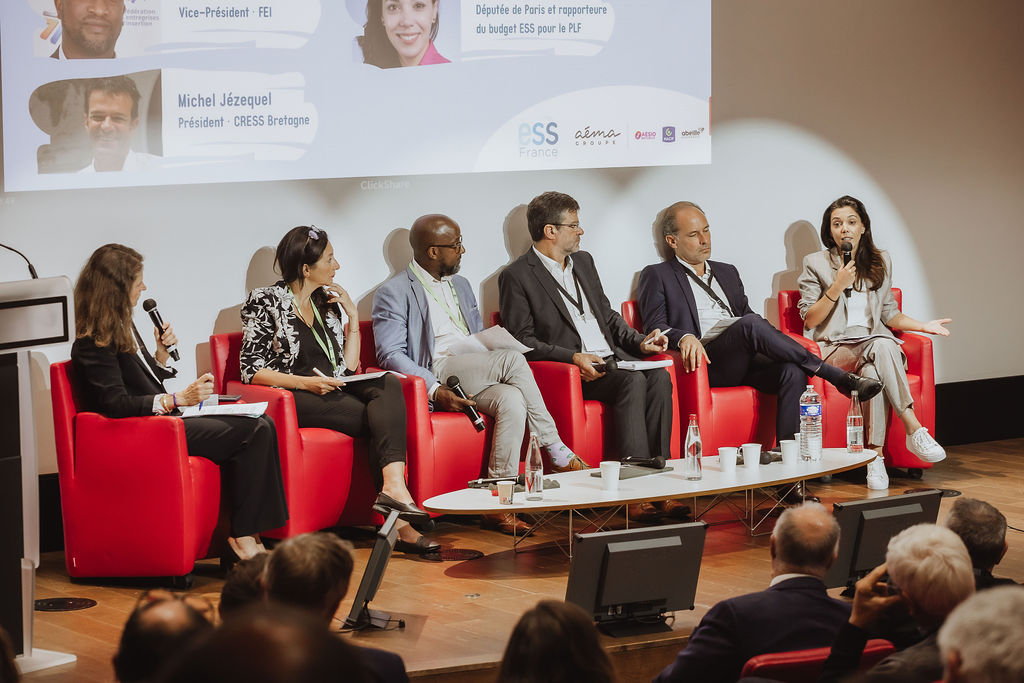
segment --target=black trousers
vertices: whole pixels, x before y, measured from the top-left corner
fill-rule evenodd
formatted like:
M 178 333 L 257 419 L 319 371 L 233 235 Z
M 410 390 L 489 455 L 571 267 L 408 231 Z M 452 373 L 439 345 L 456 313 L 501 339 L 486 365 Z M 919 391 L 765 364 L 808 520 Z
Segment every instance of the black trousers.
M 610 406 L 614 423 L 616 453 L 619 458 L 627 457 L 646 458 L 658 456 L 670 457 L 672 414 L 671 396 L 672 390 L 670 376 L 664 367 L 645 371 L 614 370 L 595 380 L 582 383 L 582 392 L 584 400 L 597 400 Z
M 807 384 L 807 377 L 819 372 L 823 364 L 820 359 L 758 315 L 747 315 L 742 317 L 706 346 L 706 350 L 711 363 L 707 366 L 709 383 L 713 387 L 725 387 L 748 385 L 764 393 L 777 395 L 776 435 L 779 440 L 792 438 L 799 430 L 799 400 Z
M 339 391 L 332 391 L 322 396 L 302 390 L 293 391 L 299 428 L 313 427 L 330 429 L 355 437 L 369 437 L 369 459 L 377 489 L 381 490 L 383 483 L 382 470 L 387 464 L 406 461 L 406 412 L 400 381 L 390 373 L 379 378 L 347 384 Z
M 257 418 L 234 416 L 191 417 L 183 419 L 189 456 L 205 457 L 221 467 L 222 478 L 227 482 L 231 503 L 231 535 L 235 537 L 251 535 L 278 528 L 289 519 L 280 465 L 276 431 L 273 421 L 269 416 L 264 415 Z

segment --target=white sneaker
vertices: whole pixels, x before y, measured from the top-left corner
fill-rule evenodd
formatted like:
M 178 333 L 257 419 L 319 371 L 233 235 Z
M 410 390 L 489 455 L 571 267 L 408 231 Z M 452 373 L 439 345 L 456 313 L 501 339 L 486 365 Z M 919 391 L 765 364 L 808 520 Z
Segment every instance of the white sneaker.
M 876 456 L 876 458 L 867 465 L 867 474 L 866 478 L 867 488 L 871 490 L 886 490 L 889 486 L 889 478 L 885 466 L 884 458 L 881 456 Z
M 906 445 L 909 450 L 920 459 L 926 462 L 934 463 L 942 461 L 946 458 L 946 454 L 944 450 L 930 435 L 926 427 L 921 427 L 912 434 L 906 437 Z

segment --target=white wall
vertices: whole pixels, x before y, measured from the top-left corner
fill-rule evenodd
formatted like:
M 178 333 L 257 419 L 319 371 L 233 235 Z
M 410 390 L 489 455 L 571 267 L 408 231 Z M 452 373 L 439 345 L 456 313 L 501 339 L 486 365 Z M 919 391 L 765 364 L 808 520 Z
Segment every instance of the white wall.
M 548 188 L 568 192 L 580 200 L 585 248 L 594 253 L 613 305 L 631 296 L 638 270 L 657 259 L 651 225 L 657 211 L 677 199 L 697 200 L 709 214 L 714 236 L 714 257 L 739 265 L 754 309 L 774 320 L 774 294 L 781 288 L 794 288 L 800 256 L 819 247 L 816 233 L 823 209 L 833 198 L 848 192 L 867 202 L 877 243 L 894 254 L 896 285 L 905 288 L 905 310 L 917 318 L 952 316 L 953 336 L 936 343 L 937 381 L 946 382 L 1024 374 L 1024 358 L 1017 352 L 1024 330 L 1016 300 L 1024 288 L 1024 232 L 1019 225 L 1018 195 L 1024 186 L 1021 73 L 1024 51 L 1016 35 L 1024 22 L 1024 4 L 1011 0 L 862 0 L 856 3 L 836 0 L 715 0 L 713 7 L 713 165 L 706 166 L 390 178 L 400 189 L 376 190 L 357 179 L 10 194 L 0 196 L 0 239 L 28 253 L 42 277 L 65 274 L 74 278 L 88 254 L 100 244 L 118 240 L 146 255 L 146 284 L 183 342 L 182 376 L 189 378 L 207 367 L 206 340 L 211 333 L 238 329 L 237 309 L 248 288 L 272 281 L 270 249 L 292 225 L 314 223 L 329 231 L 341 261 L 340 282 L 349 288 L 366 316 L 373 289 L 410 258 L 404 230 L 419 214 L 443 211 L 460 222 L 467 247 L 462 273 L 477 284 L 485 315 L 497 307 L 496 272 L 527 247 L 524 204 Z M 34 355 L 41 472 L 54 472 L 47 363 L 67 358 L 68 347 L 55 347 Z M 1 252 L 0 281 L 28 275 L 15 255 Z

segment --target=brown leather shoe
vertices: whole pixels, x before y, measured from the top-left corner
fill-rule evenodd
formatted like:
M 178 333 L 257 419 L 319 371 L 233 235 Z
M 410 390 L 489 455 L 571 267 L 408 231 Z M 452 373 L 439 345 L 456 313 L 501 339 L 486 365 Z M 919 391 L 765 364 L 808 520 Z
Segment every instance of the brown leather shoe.
M 481 529 L 495 530 L 507 535 L 526 536 L 533 534 L 530 526 L 521 519 L 516 517 L 511 513 L 502 513 L 494 515 L 486 515 L 481 518 Z
M 677 520 L 692 521 L 692 515 L 691 508 L 683 503 L 679 500 L 666 500 L 655 504 L 661 510 L 662 514 Z
M 592 469 L 580 458 L 574 454 L 566 466 L 556 466 L 553 462 L 549 463 L 549 468 L 552 473 L 556 473 Z
M 649 522 L 657 520 L 660 517 L 661 513 L 655 505 L 650 502 L 641 502 L 643 503 L 629 504 L 627 507 L 627 513 L 630 521 L 639 522 Z

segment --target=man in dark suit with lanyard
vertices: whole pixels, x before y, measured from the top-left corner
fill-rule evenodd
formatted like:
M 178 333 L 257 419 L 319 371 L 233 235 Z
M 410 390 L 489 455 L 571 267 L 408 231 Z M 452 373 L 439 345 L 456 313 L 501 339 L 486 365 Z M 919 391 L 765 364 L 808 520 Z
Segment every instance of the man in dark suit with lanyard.
M 776 435 L 778 439 L 791 439 L 799 430 L 799 402 L 809 375 L 817 375 L 834 385 L 845 395 L 856 389 L 862 401 L 868 400 L 881 390 L 882 384 L 876 380 L 858 376 L 826 363 L 751 310 L 737 268 L 727 263 L 708 260 L 711 252 L 711 233 L 707 218 L 698 205 L 681 200 L 663 211 L 660 222 L 664 239 L 675 255 L 670 260 L 646 267 L 641 273 L 638 286 L 638 299 L 645 328 L 665 330 L 671 347 L 680 350 L 687 371 L 693 371 L 706 362 L 710 387 L 749 385 L 760 391 L 778 396 Z
M 639 372 L 606 368 L 606 359 L 630 360 L 666 350 L 668 341 L 660 331 L 652 330 L 646 337 L 629 327 L 618 313 L 611 308 L 590 254 L 579 250 L 581 234 L 577 202 L 565 193 L 547 192 L 532 199 L 527 210 L 527 220 L 533 246 L 499 275 L 499 304 L 503 322 L 508 331 L 532 350 L 525 355 L 530 360 L 552 360 L 578 365 L 583 383 L 583 399 L 602 401 L 610 406 L 615 428 L 616 453 L 623 460 L 659 465 L 670 456 L 671 410 L 671 378 L 663 368 Z M 632 518 L 647 518 L 657 514 L 647 503 L 643 510 L 631 509 Z

